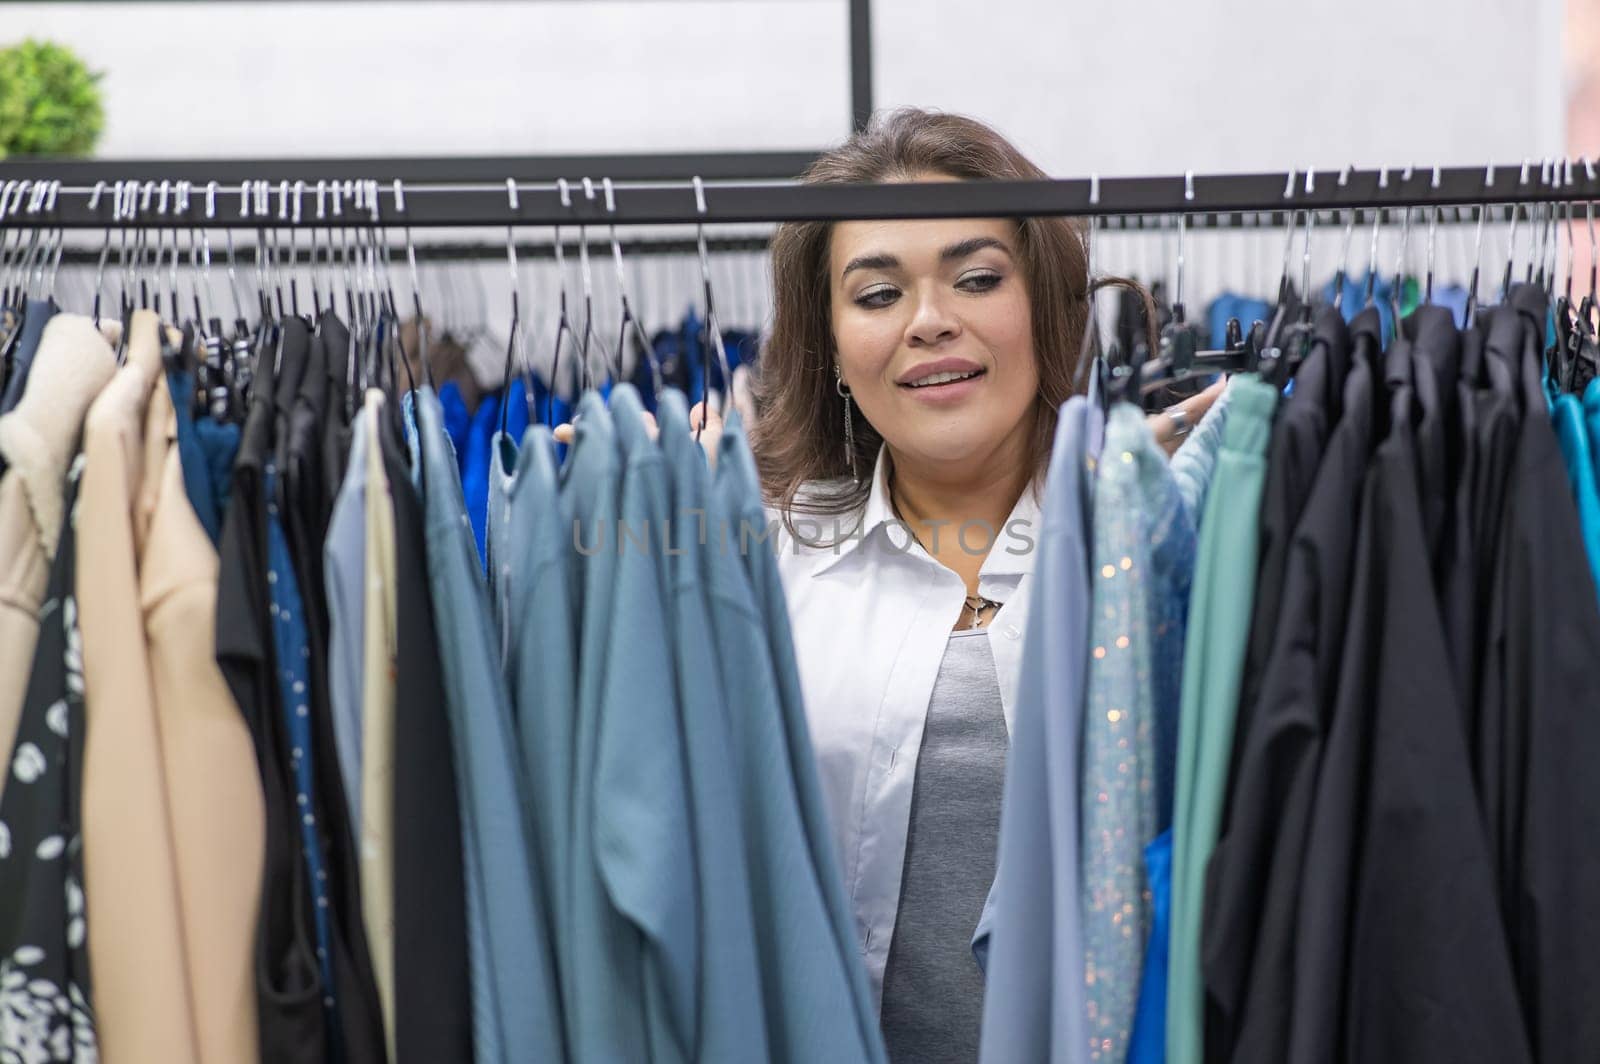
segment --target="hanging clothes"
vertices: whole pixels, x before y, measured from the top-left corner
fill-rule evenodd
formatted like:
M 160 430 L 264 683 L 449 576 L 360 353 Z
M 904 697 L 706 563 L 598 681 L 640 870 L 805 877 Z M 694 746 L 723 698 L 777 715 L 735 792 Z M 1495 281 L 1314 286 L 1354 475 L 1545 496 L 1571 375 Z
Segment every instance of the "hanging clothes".
M 0 831 L 6 843 L 0 858 L 0 984 L 28 1003 L 0 1009 L 0 1042 L 24 1059 L 89 1063 L 100 1059 L 88 954 L 82 835 L 82 795 L 85 726 L 81 642 L 75 599 L 76 521 L 69 518 L 62 527 L 38 621 L 37 647 L 15 734 L 17 758 L 7 758 L 15 784 L 0 795 Z M 74 513 L 82 464 L 78 463 L 63 484 L 62 511 Z
M 0 580 L 0 765 L 8 764 L 36 648 L 42 607 L 56 547 L 62 533 L 66 476 L 87 409 L 117 368 L 111 345 L 86 316 L 58 315 L 40 341 L 41 351 L 32 387 L 11 411 L 0 416 L 0 455 L 7 470 L 0 478 L 0 559 L 4 559 Z
M 995 882 L 973 949 L 982 959 L 987 951 L 985 1000 L 980 1060 L 988 1064 L 1024 1060 L 1067 1064 L 1081 1059 L 1086 1039 L 1080 873 L 1081 840 L 1076 809 L 1089 619 L 1088 529 L 1086 517 L 1092 496 L 1092 470 L 1100 455 L 1104 418 L 1097 404 L 1076 396 L 1060 409 L 1038 539 L 1035 579 L 1056 592 L 1042 601 L 1025 633 L 1024 660 L 1033 664 L 1022 669 L 1012 725 Z
M 1107 420 L 1103 456 L 1097 470 L 1092 520 L 1089 691 L 1084 719 L 1080 804 L 1083 838 L 1082 885 L 1089 1061 L 1125 1058 L 1140 994 L 1142 964 L 1152 923 L 1142 858 L 1146 846 L 1170 827 L 1186 613 L 1194 566 L 1195 527 L 1167 458 L 1156 445 L 1142 411 L 1128 402 L 1114 406 Z
M 516 758 L 508 696 L 494 656 L 494 637 L 480 567 L 465 518 L 459 478 L 447 445 L 438 398 L 428 389 L 415 392 L 422 454 L 428 566 L 457 777 L 462 783 L 462 828 L 473 1005 L 473 1049 L 477 1061 L 561 1059 L 565 1039 L 530 838 L 525 820 L 526 782 Z
M 1249 375 L 1236 377 L 1212 490 L 1208 491 L 1198 545 L 1189 619 L 1190 635 L 1185 648 L 1174 812 L 1172 918 L 1167 1035 L 1168 1059 L 1178 1064 L 1202 1060 L 1202 991 L 1198 978 L 1202 904 L 1206 869 L 1217 838 L 1248 632 L 1247 621 L 1253 590 L 1260 502 L 1265 474 L 1265 452 L 1279 395 L 1271 385 Z

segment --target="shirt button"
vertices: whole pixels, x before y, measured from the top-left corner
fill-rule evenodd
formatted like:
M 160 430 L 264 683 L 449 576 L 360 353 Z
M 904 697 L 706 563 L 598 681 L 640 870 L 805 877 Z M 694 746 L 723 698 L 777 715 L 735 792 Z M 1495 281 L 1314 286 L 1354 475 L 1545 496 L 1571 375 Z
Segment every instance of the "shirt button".
M 1019 638 L 1020 634 L 1019 628 L 1013 624 L 1009 624 L 1004 627 L 1003 632 L 1006 637 L 1013 640 Z

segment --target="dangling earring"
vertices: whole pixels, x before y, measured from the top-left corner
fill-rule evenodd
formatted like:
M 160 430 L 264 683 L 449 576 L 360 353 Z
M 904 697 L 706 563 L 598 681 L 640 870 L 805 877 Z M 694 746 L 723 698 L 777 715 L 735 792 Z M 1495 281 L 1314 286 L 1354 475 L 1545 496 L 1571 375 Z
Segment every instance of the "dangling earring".
M 836 392 L 843 399 L 844 409 L 844 423 L 847 458 L 852 479 L 859 480 L 856 464 L 856 454 L 851 407 L 851 391 L 843 384 L 841 367 L 835 364 Z

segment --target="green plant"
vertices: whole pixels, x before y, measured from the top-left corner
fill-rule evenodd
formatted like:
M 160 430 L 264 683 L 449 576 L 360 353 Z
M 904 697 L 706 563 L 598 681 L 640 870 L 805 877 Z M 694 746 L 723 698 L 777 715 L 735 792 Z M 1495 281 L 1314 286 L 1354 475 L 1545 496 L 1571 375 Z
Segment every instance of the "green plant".
M 99 83 L 101 75 L 93 72 L 70 50 L 52 43 L 29 40 L 0 51 L 0 154 L 77 155 L 90 153 L 104 125 L 104 114 Z

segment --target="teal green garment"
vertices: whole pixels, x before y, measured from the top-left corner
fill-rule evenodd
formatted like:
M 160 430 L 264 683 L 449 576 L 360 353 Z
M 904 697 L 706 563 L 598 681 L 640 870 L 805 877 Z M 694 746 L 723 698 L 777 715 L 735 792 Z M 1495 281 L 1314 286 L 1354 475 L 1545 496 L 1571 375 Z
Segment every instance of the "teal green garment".
M 1574 395 L 1562 394 L 1554 402 L 1552 414 L 1571 489 L 1579 512 L 1580 525 L 1591 572 L 1596 588 L 1600 590 L 1600 490 L 1597 485 L 1593 451 L 1585 420 L 1584 402 Z M 1585 393 L 1593 391 L 1593 380 Z
M 664 455 L 645 426 L 643 406 L 630 383 L 614 386 L 610 399 L 622 468 L 607 668 L 602 683 L 594 791 L 596 854 L 612 905 L 636 928 L 640 942 L 650 1062 L 657 1064 L 692 1058 L 700 977 L 698 887 L 682 729 L 680 723 L 668 605 L 670 594 L 669 560 L 661 552 L 661 538 L 670 517 L 672 487 Z
M 1591 454 L 1600 454 L 1600 376 L 1589 383 L 1584 392 L 1582 400 L 1585 414 L 1585 421 L 1590 443 Z M 1596 465 L 1596 488 L 1600 490 L 1600 465 Z
M 1254 375 L 1235 378 L 1226 427 L 1200 525 L 1183 668 L 1174 818 L 1167 1042 L 1169 1064 L 1200 1064 L 1203 1054 L 1203 988 L 1200 964 L 1201 920 L 1207 866 L 1219 832 L 1246 646 L 1249 634 L 1258 561 L 1259 510 L 1266 470 L 1266 453 L 1279 392 Z
M 841 945 L 838 912 L 848 904 L 827 828 L 816 768 L 804 722 L 787 615 L 765 514 L 739 418 L 734 413 L 725 424 L 708 513 L 707 584 L 718 663 L 729 714 L 743 831 L 749 846 L 751 895 L 770 1052 L 762 1060 L 778 1063 L 883 1064 L 885 1053 L 868 991 L 865 965 L 855 944 Z
M 671 524 L 669 621 L 690 786 L 701 912 L 714 915 L 700 924 L 702 971 L 697 1061 L 755 1061 L 767 1058 L 769 1049 L 762 994 L 763 977 L 756 949 L 748 850 L 738 810 L 740 795 L 730 737 L 730 707 L 725 701 L 714 642 L 708 589 L 702 575 L 708 543 L 705 514 L 710 494 L 710 476 L 704 449 L 690 435 L 687 401 L 681 392 L 670 388 L 657 397 L 661 449 L 671 470 L 673 500 Z
M 516 469 L 504 487 L 508 503 L 507 535 L 499 549 L 514 578 L 499 583 L 506 618 L 521 618 L 521 622 L 508 627 L 504 666 L 512 699 L 522 765 L 529 783 L 530 821 L 540 860 L 538 865 L 560 983 L 568 986 L 573 969 L 569 897 L 573 746 L 577 701 L 577 626 L 569 557 L 573 554 L 571 526 L 562 520 L 555 443 L 548 427 L 532 426 L 523 438 Z
M 1079 810 L 1081 820 L 1083 937 L 1085 955 L 1088 1042 L 1104 1060 L 1126 1055 L 1140 993 L 1142 968 L 1152 917 L 1143 859 L 1145 846 L 1170 826 L 1186 620 L 1196 552 L 1195 524 L 1167 457 L 1156 444 L 1141 408 L 1120 402 L 1109 413 L 1093 497 L 1089 680 L 1082 741 Z
M 572 1059 L 586 1061 L 650 1061 L 641 990 L 643 974 L 639 931 L 612 904 L 600 865 L 598 769 L 605 682 L 609 668 L 627 668 L 630 661 L 608 662 L 619 557 L 616 541 L 622 470 L 616 427 L 601 395 L 591 391 L 581 397 L 573 424 L 575 437 L 561 474 L 561 505 L 565 542 L 572 544 L 571 564 L 578 637 L 577 707 L 573 744 L 568 900 L 570 927 L 570 967 L 563 980 L 563 1003 L 567 1013 Z
M 526 818 L 528 788 L 516 750 L 508 695 L 495 653 L 489 606 L 438 399 L 429 388 L 415 393 L 426 515 L 426 552 L 457 778 L 461 787 L 461 811 L 472 987 L 474 1056 L 478 1064 L 566 1059 L 560 1004 L 531 834 Z

